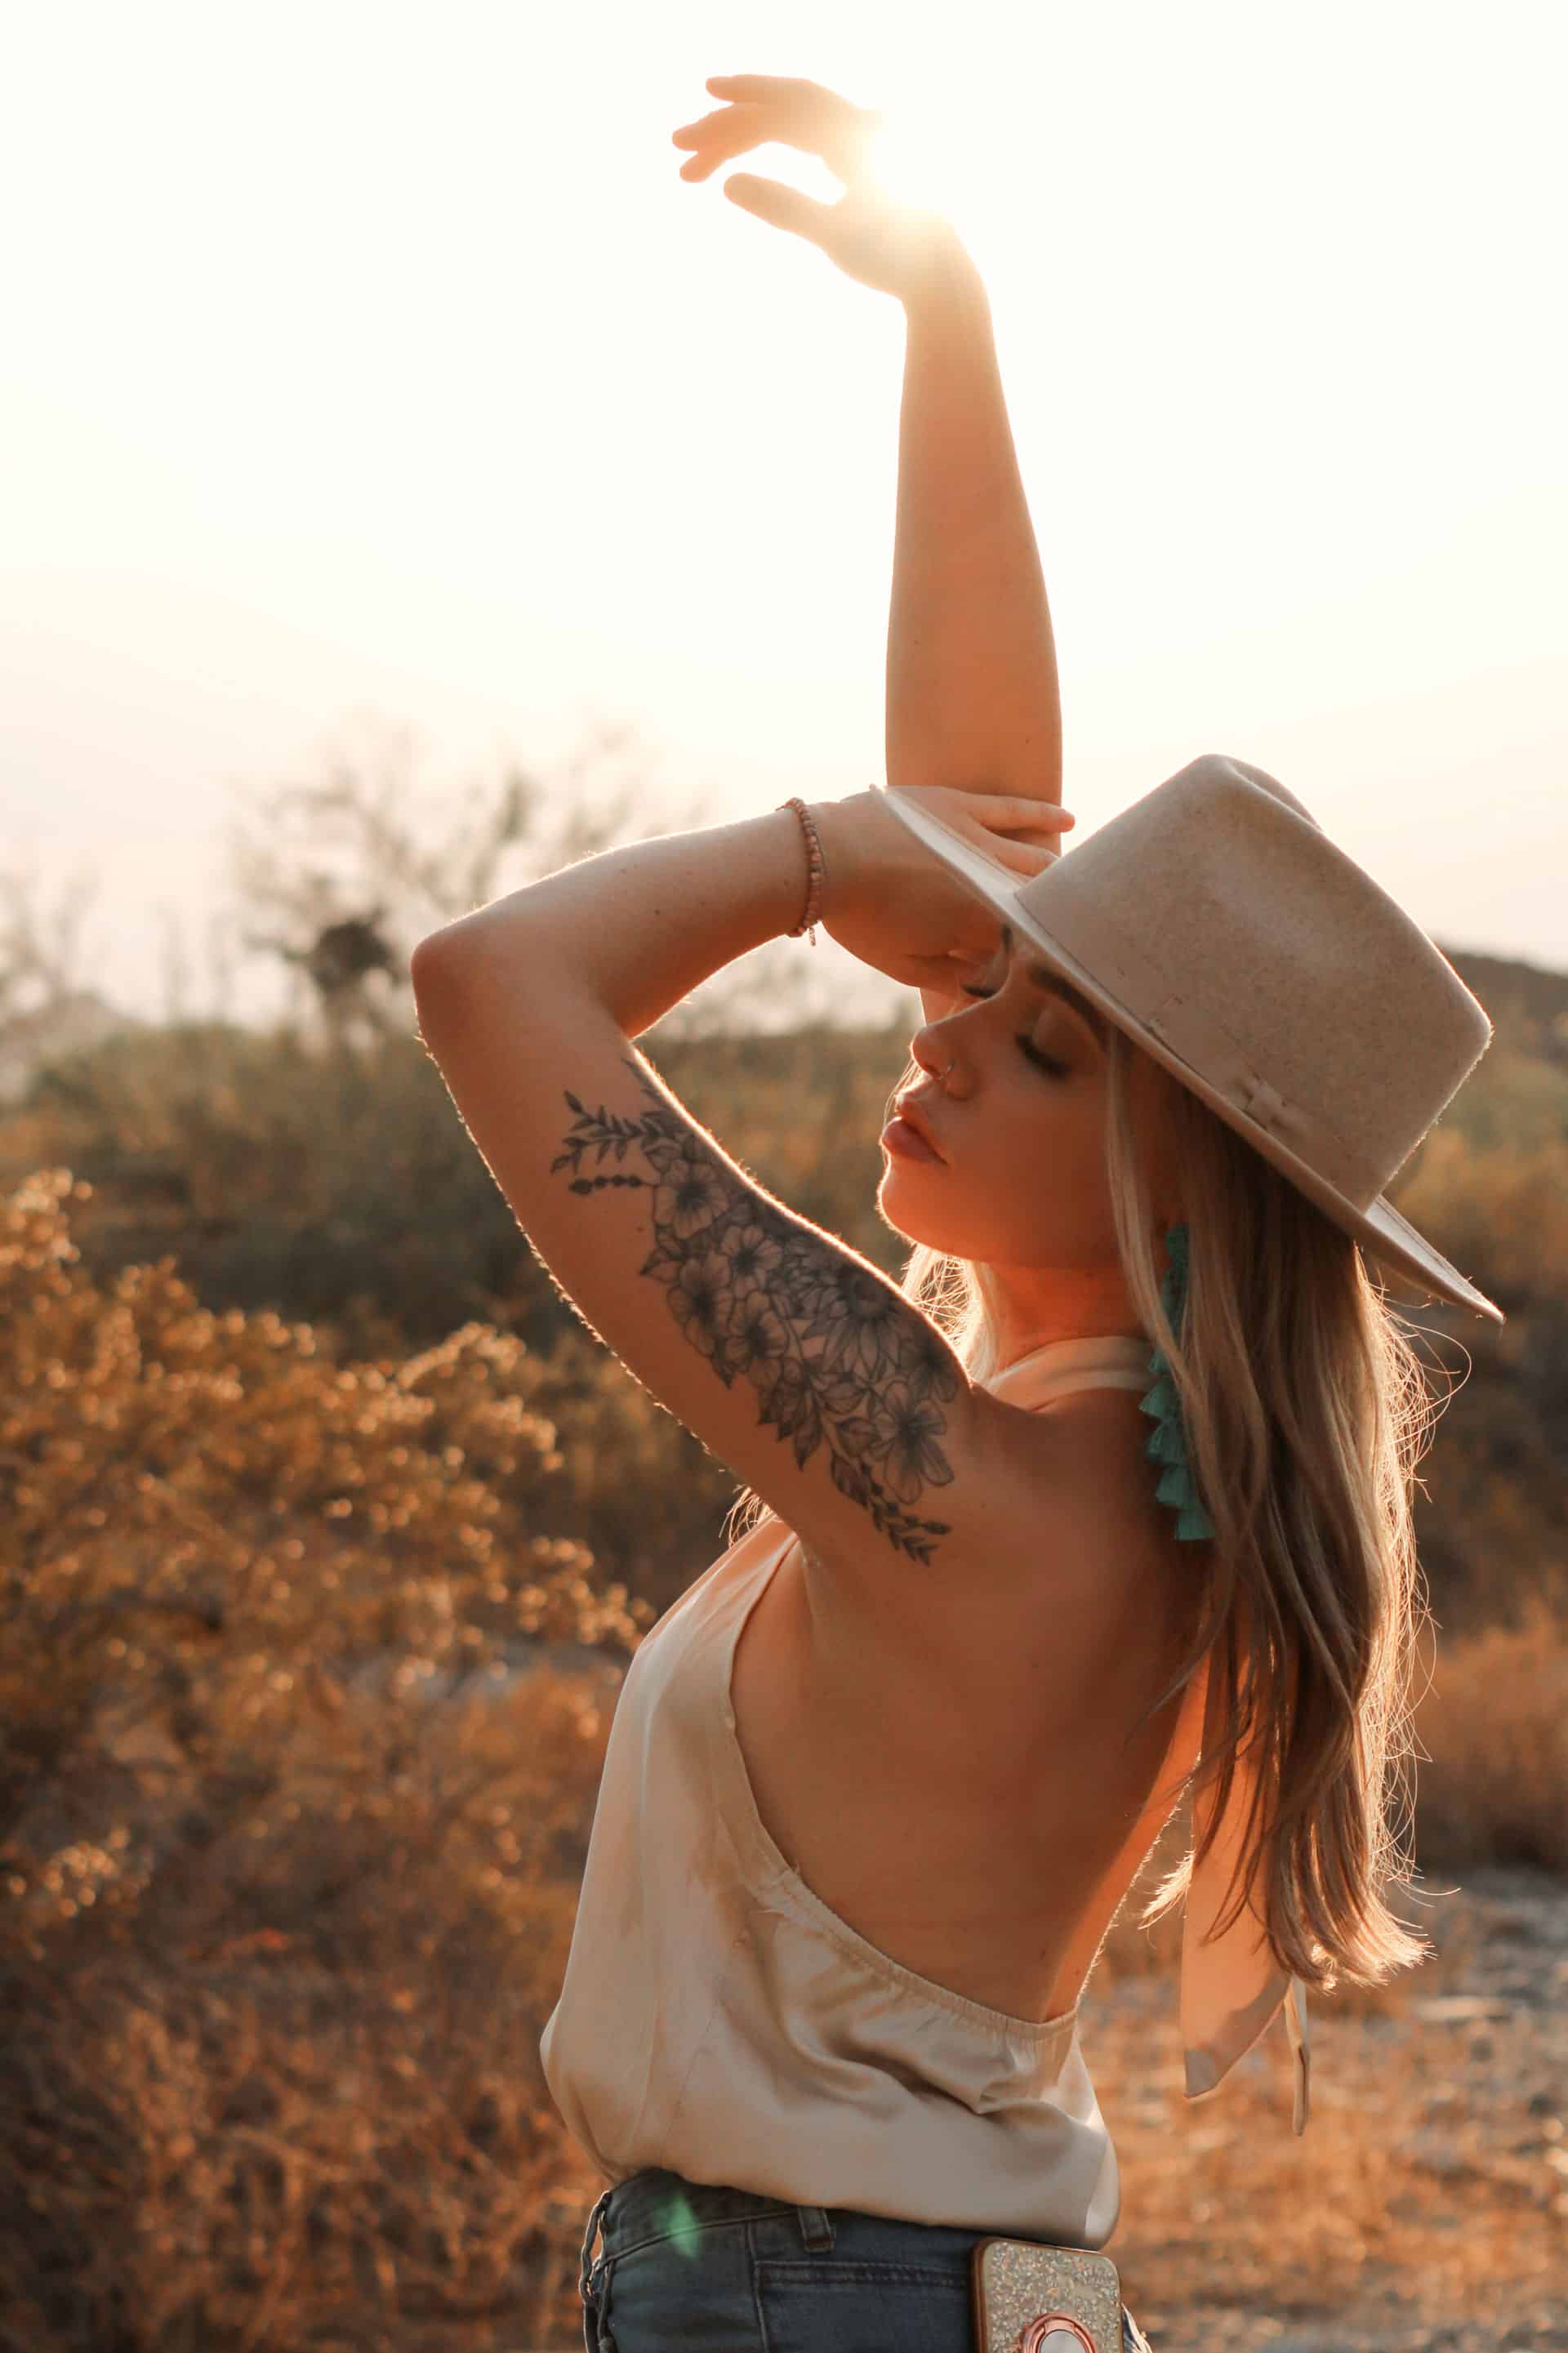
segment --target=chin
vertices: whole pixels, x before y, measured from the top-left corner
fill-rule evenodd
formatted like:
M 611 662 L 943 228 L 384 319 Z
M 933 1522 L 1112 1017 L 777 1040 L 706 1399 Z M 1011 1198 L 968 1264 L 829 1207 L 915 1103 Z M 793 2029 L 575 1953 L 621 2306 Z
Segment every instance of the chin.
M 883 1223 L 910 1243 L 954 1256 L 966 1256 L 962 1246 L 936 1229 L 930 1218 L 922 1215 L 916 1187 L 899 1183 L 910 1164 L 890 1163 L 877 1191 L 876 1208 Z
M 911 1229 L 911 1217 L 916 1227 L 921 1223 L 917 1211 L 907 1209 L 899 1199 L 900 1189 L 897 1180 L 896 1164 L 889 1163 L 878 1187 L 875 1206 L 883 1224 L 912 1243 L 923 1241 L 925 1237 Z M 891 1207 L 889 1198 L 898 1207 Z

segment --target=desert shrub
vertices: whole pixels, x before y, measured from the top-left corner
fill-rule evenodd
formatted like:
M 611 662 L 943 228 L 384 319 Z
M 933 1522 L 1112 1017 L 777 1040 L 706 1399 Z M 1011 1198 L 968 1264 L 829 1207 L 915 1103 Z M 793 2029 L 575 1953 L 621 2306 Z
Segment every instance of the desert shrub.
M 576 2211 L 584 2184 L 543 2090 L 535 2043 L 563 1968 L 609 1704 L 648 1611 L 596 1581 L 584 1546 L 539 1532 L 560 1458 L 537 1397 L 542 1372 L 519 1341 L 474 1324 L 402 1363 L 342 1364 L 317 1351 L 310 1325 L 202 1309 L 167 1260 L 97 1286 L 70 1240 L 71 1176 L 45 1170 L 0 1207 L 0 2315 L 29 2353 L 79 2348 L 387 2343 L 366 2316 L 489 2312 L 526 2337 L 560 2290 L 552 2199 Z M 547 1646 L 559 1671 L 515 1679 Z
M 64 1171 L 41 1172 L 0 1207 L 0 1509 L 6 1607 L 0 1627 L 0 1838 L 6 1836 L 39 1771 L 57 1782 L 103 1701 L 153 1714 L 187 1750 L 263 1725 L 292 1702 L 300 1677 L 370 1651 L 407 1652 L 424 1672 L 472 1673 L 521 1638 L 626 1641 L 648 1613 L 592 1586 L 587 1551 L 535 1532 L 555 1457 L 553 1427 L 537 1407 L 542 1371 L 519 1340 L 472 1324 L 402 1363 L 339 1364 L 319 1355 L 310 1325 L 202 1308 L 170 1261 L 123 1270 L 105 1293 L 80 1265 L 61 1204 L 85 1190 Z
M 413 1029 L 363 1046 L 311 1042 L 284 1024 L 263 1035 L 219 1022 L 170 1024 L 78 1053 L 37 1075 L 27 1104 L 12 1119 L 34 1155 L 21 1167 L 6 1146 L 4 1169 L 14 1182 L 39 1165 L 40 1125 L 55 1160 L 92 1187 L 78 1213 L 76 1240 L 87 1264 L 102 1282 L 122 1268 L 174 1253 L 195 1291 L 216 1312 L 268 1308 L 321 1328 L 335 1322 L 350 1352 L 380 1354 L 384 1327 L 395 1328 L 400 1351 L 433 1343 L 469 1317 L 496 1322 L 518 1257 L 527 1255 L 507 1208 L 453 1114 L 449 1099 Z
M 540 1354 L 574 1320 L 534 1260 L 510 1208 L 457 1117 L 446 1087 L 413 1027 L 363 1044 L 309 1042 L 285 1025 L 265 1035 L 216 1022 L 139 1032 L 72 1055 L 37 1075 L 28 1099 L 0 1128 L 0 1182 L 20 1182 L 45 1160 L 68 1167 L 92 1189 L 78 1210 L 76 1241 L 98 1279 L 170 1252 L 197 1295 L 215 1311 L 263 1308 L 310 1322 L 360 1355 L 431 1345 L 468 1317 L 512 1329 Z M 677 1091 L 765 1184 L 892 1271 L 904 1246 L 875 1215 L 881 1105 L 902 1067 L 894 1033 L 808 1030 L 791 1037 L 665 1038 L 657 1028 L 642 1042 Z
M 239 1803 L 231 1778 L 189 1776 L 183 1804 L 149 1808 L 123 1775 L 102 1810 L 123 1818 L 49 1857 L 40 1873 L 27 1939 L 0 1946 L 0 1999 L 9 2031 L 0 2044 L 0 2344 L 37 2353 L 183 2348 L 419 2347 L 425 2326 L 465 2321 L 465 2345 L 506 2348 L 565 2337 L 576 2296 L 572 2237 L 596 2187 L 563 2135 L 542 2082 L 536 2042 L 563 1974 L 615 1671 L 594 1677 L 534 1673 L 500 1695 L 434 1709 L 394 1690 L 347 1693 L 297 1730 L 270 1775 L 254 1769 Z
M 1443 1124 L 1428 1137 L 1407 1182 L 1397 1188 L 1399 1208 L 1420 1229 L 1436 1237 L 1445 1254 L 1509 1312 L 1533 1297 L 1546 1297 L 1568 1305 L 1568 1132 L 1524 1145 L 1515 1139 L 1477 1145 L 1458 1129 Z
M 1568 1624 L 1541 1597 L 1531 1596 L 1512 1625 L 1493 1625 L 1456 1642 L 1438 1641 L 1429 1685 L 1417 1711 L 1416 1833 L 1423 1867 L 1518 1862 L 1568 1874 Z
M 1435 1612 L 1447 1638 L 1513 1619 L 1522 1599 L 1539 1594 L 1562 1619 L 1568 1617 L 1568 1303 L 1542 1297 L 1516 1309 L 1505 1329 L 1473 1327 L 1460 1337 L 1460 1316 L 1447 1316 L 1449 1335 L 1437 1350 L 1446 1381 L 1457 1384 L 1446 1403 L 1433 1448 L 1421 1466 L 1415 1515 L 1420 1556 Z
M 579 1325 L 558 1335 L 542 1364 L 559 1468 L 552 1482 L 552 1525 L 590 1550 L 604 1578 L 625 1584 L 658 1611 L 667 1608 L 722 1548 L 723 1521 L 736 1496 L 736 1478 L 587 1332 Z

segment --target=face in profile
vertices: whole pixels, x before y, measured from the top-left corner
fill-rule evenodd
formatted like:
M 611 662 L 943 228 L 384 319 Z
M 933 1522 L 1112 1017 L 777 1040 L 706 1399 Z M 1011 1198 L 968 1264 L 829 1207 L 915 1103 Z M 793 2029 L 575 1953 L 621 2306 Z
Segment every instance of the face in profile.
M 885 1166 L 877 1201 L 885 1222 L 912 1241 L 997 1268 L 1085 1272 L 1117 1266 L 1118 1253 L 1106 1165 L 1109 1022 L 1090 1002 L 1052 976 L 1005 927 L 992 963 L 963 989 L 972 1001 L 917 1032 L 910 1051 L 919 1073 L 902 1087 L 934 1150 L 924 1154 L 900 1124 L 884 1132 Z M 1135 1134 L 1149 1152 L 1158 1133 L 1160 1071 L 1132 1048 L 1127 1055 Z

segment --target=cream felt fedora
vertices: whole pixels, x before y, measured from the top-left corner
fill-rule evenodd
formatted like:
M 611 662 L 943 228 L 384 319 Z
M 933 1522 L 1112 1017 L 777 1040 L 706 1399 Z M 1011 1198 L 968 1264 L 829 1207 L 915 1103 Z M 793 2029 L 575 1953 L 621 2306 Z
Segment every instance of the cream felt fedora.
M 1213 753 L 1196 758 L 1029 880 L 1021 878 L 953 832 L 895 786 L 885 797 L 900 819 L 1056 970 L 1231 1125 L 1369 1252 L 1435 1293 L 1502 1324 L 1507 1318 L 1383 1197 L 1386 1187 L 1440 1115 L 1492 1039 L 1489 1017 L 1427 934 L 1321 827 L 1295 795 L 1256 765 Z

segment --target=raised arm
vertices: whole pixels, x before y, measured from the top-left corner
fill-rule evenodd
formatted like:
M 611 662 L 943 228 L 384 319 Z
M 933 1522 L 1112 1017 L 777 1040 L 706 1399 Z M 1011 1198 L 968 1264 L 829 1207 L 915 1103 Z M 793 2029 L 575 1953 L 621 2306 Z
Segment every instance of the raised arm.
M 1040 559 L 1023 489 L 994 349 L 989 301 L 973 262 L 955 241 L 924 287 L 906 299 L 906 354 L 901 411 L 895 544 L 887 659 L 886 761 L 889 783 L 916 786 L 937 785 L 1061 801 L 1061 716 L 1054 639 Z
M 868 167 L 880 116 L 812 81 L 764 76 L 712 76 L 705 85 L 721 107 L 674 132 L 674 144 L 691 150 L 680 175 L 693 181 L 774 139 L 821 157 L 846 185 L 842 199 L 826 205 L 781 182 L 738 173 L 724 183 L 727 198 L 759 217 L 816 244 L 848 275 L 900 301 L 907 322 L 895 552 L 887 666 L 886 765 L 889 783 L 1061 801 L 1061 727 L 1054 640 L 1040 563 L 1022 486 L 994 346 L 989 301 L 973 262 L 949 220 L 893 200 Z M 1016 837 L 1055 853 L 1056 828 Z M 954 1002 L 921 990 L 928 1019 Z
M 1023 489 L 994 349 L 989 301 L 973 261 L 954 239 L 936 269 L 903 299 L 907 323 L 893 572 L 887 653 L 886 769 L 890 785 L 951 786 L 1060 802 L 1062 786 L 1061 717 L 1054 639 L 1040 559 Z M 939 1018 L 953 1002 L 921 990 L 925 1018 Z M 1056 837 L 1041 832 L 1039 842 L 1054 849 Z

